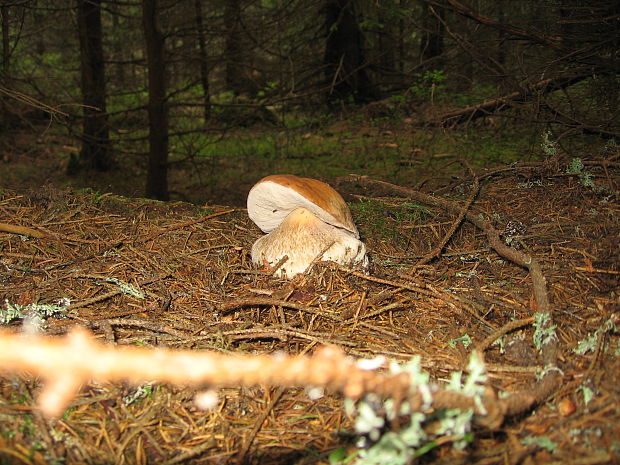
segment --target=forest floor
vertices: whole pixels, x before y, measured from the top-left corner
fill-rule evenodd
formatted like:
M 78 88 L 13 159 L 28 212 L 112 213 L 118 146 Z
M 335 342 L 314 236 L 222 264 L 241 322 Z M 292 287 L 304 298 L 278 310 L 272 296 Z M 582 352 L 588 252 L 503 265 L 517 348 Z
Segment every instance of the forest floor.
M 455 215 L 379 188 L 368 188 L 337 171 L 329 179 L 346 197 L 372 260 L 369 275 L 318 263 L 310 273 L 292 281 L 275 278 L 251 264 L 248 250 L 261 233 L 240 206 L 252 181 L 246 176 L 236 184 L 222 184 L 219 205 L 205 194 L 200 207 L 185 202 L 163 203 L 103 193 L 114 176 L 96 181 L 95 192 L 75 191 L 76 183 L 64 178 L 62 161 L 49 150 L 47 157 L 33 151 L 28 159 L 7 154 L 1 174 L 5 189 L 0 192 L 0 222 L 30 227 L 46 234 L 38 239 L 0 232 L 0 299 L 3 307 L 70 300 L 69 310 L 47 317 L 43 334 L 62 335 L 75 325 L 87 326 L 99 340 L 108 344 L 213 350 L 225 353 L 301 353 L 329 343 L 355 357 L 372 358 L 380 354 L 402 363 L 419 354 L 423 368 L 440 384 L 453 372 L 465 370 L 471 348 L 510 321 L 531 317 L 537 310 L 529 272 L 499 256 L 488 243 L 487 236 L 466 220 L 452 235 L 441 255 L 421 267 L 418 262 L 436 247 L 455 222 Z M 507 420 L 496 429 L 476 428 L 468 448 L 454 451 L 449 439 L 417 460 L 422 464 L 617 463 L 620 453 L 620 337 L 613 325 L 620 311 L 620 222 L 618 153 L 590 151 L 569 174 L 572 158 L 560 151 L 543 162 L 488 163 L 485 172 L 471 159 L 481 188 L 469 211 L 489 220 L 504 238 L 542 263 L 558 338 L 558 362 L 563 382 L 547 401 Z M 353 424 L 344 412 L 342 395 L 330 392 L 313 401 L 301 387 L 281 390 L 257 386 L 220 389 L 220 405 L 213 411 L 198 410 L 192 398 L 205 386 L 178 387 L 148 382 L 140 386 L 92 382 L 83 388 L 60 419 L 45 419 L 35 407 L 42 381 L 21 372 L 0 377 L 0 455 L 2 463 L 219 463 L 290 464 L 329 463 L 330 452 L 341 447 L 345 456 L 354 450 Z M 534 328 L 526 324 L 484 351 L 489 384 L 497 393 L 527 392 L 535 383 L 543 363 L 533 340 Z M 452 160 L 459 170 L 437 172 L 445 157 L 428 157 L 406 149 L 411 162 L 394 162 L 394 178 L 370 170 L 362 172 L 419 188 L 462 205 L 475 183 L 470 171 Z M 402 146 L 401 132 L 381 128 L 372 143 Z M 129 283 L 141 291 L 141 298 L 122 293 L 118 283 Z M 11 331 L 21 331 L 22 320 L 16 317 L 4 326 Z M 135 195 L 129 181 L 114 191 Z M 256 168 L 254 175 L 275 167 L 267 163 Z M 416 182 L 411 181 L 410 165 L 418 167 Z M 506 232 L 509 222 L 518 234 Z

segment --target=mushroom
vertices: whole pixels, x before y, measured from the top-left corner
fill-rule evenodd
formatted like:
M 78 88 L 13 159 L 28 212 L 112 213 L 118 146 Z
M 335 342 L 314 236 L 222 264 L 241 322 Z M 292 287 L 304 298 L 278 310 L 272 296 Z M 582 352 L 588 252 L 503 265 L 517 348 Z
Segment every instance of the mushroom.
M 345 265 L 366 267 L 368 263 L 365 246 L 359 239 L 359 233 L 352 219 L 350 211 L 343 198 L 332 187 L 318 180 L 283 174 L 267 176 L 254 185 L 248 194 L 247 207 L 249 216 L 266 235 L 258 239 L 252 247 L 252 259 L 254 263 L 272 266 L 277 264 L 285 257 L 289 257 L 276 272 L 280 276 L 291 278 L 297 274 L 305 272 L 315 260 L 329 260 Z

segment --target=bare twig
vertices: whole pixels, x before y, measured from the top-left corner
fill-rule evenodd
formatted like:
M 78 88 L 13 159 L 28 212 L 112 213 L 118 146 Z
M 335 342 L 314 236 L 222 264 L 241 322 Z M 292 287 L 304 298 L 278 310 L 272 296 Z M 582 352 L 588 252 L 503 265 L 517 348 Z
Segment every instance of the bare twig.
M 195 447 L 188 451 L 180 454 L 175 454 L 175 456 L 163 463 L 165 465 L 173 465 L 184 462 L 197 456 L 201 455 L 205 452 L 210 449 L 216 448 L 217 442 L 214 438 L 204 443 L 199 446 Z
M 514 330 L 530 324 L 534 321 L 533 317 L 517 320 L 512 321 L 505 325 L 500 328 L 487 337 L 476 346 L 476 350 L 483 351 L 487 349 L 491 345 L 498 339 L 504 335 Z
M 235 458 L 238 464 L 244 464 L 247 455 L 253 443 L 256 436 L 262 427 L 265 421 L 275 406 L 280 400 L 285 390 L 285 387 L 279 386 L 272 395 L 271 401 L 269 403 L 261 413 L 255 422 L 253 427 L 249 434 L 244 440 L 242 447 Z
M 0 85 L 0 93 L 10 97 L 32 107 L 48 112 L 51 116 L 60 115 L 66 117 L 70 116 L 66 112 L 61 111 L 56 108 L 39 101 L 32 97 L 26 94 L 19 92 L 14 89 L 10 89 Z
M 70 304 L 70 309 L 73 310 L 86 307 L 98 302 L 114 297 L 122 293 L 122 289 L 118 288 L 103 294 L 87 299 Z M 163 274 L 150 279 L 145 280 L 140 283 L 140 287 L 165 279 L 171 275 L 167 274 Z M 105 277 L 96 277 L 88 276 L 86 277 L 97 279 L 105 279 Z
M 451 227 L 437 246 L 415 264 L 414 268 L 422 266 L 426 264 L 439 255 L 447 243 L 461 224 L 465 216 L 465 215 L 479 193 L 479 180 L 465 159 L 460 161 L 465 165 L 472 176 L 474 184 L 470 194 L 466 202 L 461 209 L 458 216 L 454 221 Z
M 233 310 L 244 307 L 259 306 L 279 306 L 305 312 L 305 313 L 322 315 L 336 321 L 341 321 L 341 318 L 336 316 L 299 303 L 291 302 L 283 300 L 266 297 L 267 298 L 256 298 L 236 299 L 235 301 L 225 304 L 220 307 L 220 311 L 223 315 L 231 313 Z
M 285 388 L 281 386 L 279 386 L 272 395 L 271 401 L 269 403 L 256 420 L 250 434 L 244 438 L 243 446 L 236 456 L 237 463 L 241 464 L 245 463 L 245 459 L 252 445 L 256 436 L 262 427 L 265 421 L 275 406 L 280 400 L 284 394 Z M 302 355 L 306 354 L 316 343 L 311 343 L 303 350 Z
M 495 29 L 501 30 L 513 36 L 529 40 L 549 47 L 555 50 L 563 50 L 562 41 L 557 37 L 544 35 L 532 30 L 526 30 L 507 24 L 501 23 L 479 13 L 469 8 L 456 0 L 447 0 L 453 9 L 462 15 L 470 18 L 480 23 Z M 444 7 L 444 5 L 436 5 L 440 7 Z

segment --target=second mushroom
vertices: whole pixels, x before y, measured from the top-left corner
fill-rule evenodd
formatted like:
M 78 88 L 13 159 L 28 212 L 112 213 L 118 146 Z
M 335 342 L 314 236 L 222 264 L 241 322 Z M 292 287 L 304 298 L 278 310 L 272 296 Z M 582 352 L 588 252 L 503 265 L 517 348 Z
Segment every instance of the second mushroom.
M 332 187 L 318 180 L 283 174 L 268 176 L 259 181 L 249 192 L 247 201 L 248 215 L 266 235 L 260 238 L 254 243 L 251 254 L 253 262 L 262 265 L 274 266 L 288 257 L 276 272 L 279 276 L 290 278 L 307 270 L 313 262 L 320 260 L 328 260 L 345 265 L 365 268 L 368 263 L 365 246 L 359 239 L 359 233 L 352 219 L 350 211 L 343 198 Z

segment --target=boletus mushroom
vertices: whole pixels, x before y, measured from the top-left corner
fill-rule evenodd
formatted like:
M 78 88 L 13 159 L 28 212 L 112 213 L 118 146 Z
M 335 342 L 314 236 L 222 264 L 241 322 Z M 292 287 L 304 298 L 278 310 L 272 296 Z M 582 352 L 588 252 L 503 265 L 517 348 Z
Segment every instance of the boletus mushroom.
M 283 174 L 267 176 L 254 185 L 248 194 L 247 207 L 249 216 L 266 235 L 258 239 L 253 245 L 251 254 L 253 262 L 260 265 L 276 266 L 285 256 L 289 257 L 275 273 L 280 276 L 291 278 L 297 274 L 305 272 L 315 260 L 329 260 L 343 265 L 366 268 L 368 262 L 365 245 L 359 240 L 359 233 L 352 219 L 350 211 L 341 195 L 326 183 L 313 179 Z

